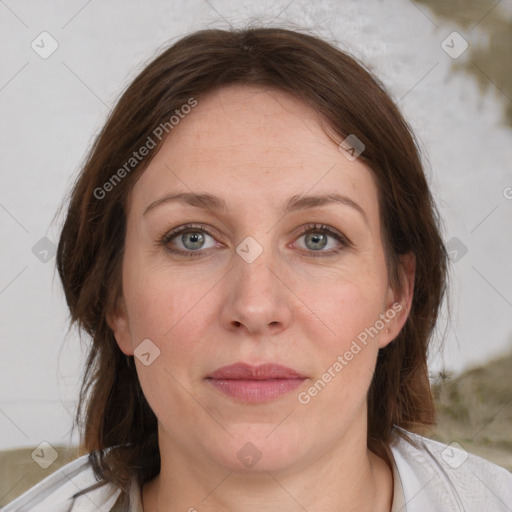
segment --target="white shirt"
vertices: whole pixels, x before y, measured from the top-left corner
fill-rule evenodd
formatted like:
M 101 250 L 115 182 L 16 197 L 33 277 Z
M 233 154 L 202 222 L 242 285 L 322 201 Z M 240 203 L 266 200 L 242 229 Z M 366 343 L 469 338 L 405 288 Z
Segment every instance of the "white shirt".
M 416 447 L 396 435 L 389 448 L 389 452 L 393 467 L 394 491 L 392 512 L 512 512 L 512 473 L 492 463 L 456 447 L 447 445 L 410 433 L 409 437 L 415 442 Z M 109 512 L 121 491 L 111 483 L 74 498 L 74 494 L 96 483 L 87 454 L 61 468 L 6 506 L 0 512 Z M 143 512 L 140 489 L 134 480 L 131 488 L 129 512 Z

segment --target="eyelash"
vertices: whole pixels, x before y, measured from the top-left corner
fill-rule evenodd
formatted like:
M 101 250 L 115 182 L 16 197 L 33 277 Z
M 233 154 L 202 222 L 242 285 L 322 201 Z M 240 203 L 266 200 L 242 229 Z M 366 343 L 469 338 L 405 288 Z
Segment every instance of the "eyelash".
M 213 238 L 216 236 L 211 232 L 208 226 L 200 224 L 187 224 L 179 227 L 167 232 L 159 239 L 158 244 L 163 247 L 169 252 L 180 256 L 191 257 L 198 257 L 204 254 L 205 250 L 189 251 L 184 251 L 180 249 L 172 248 L 168 245 L 173 239 L 182 234 L 189 232 L 201 231 L 206 233 Z M 343 248 L 349 248 L 353 245 L 348 238 L 324 224 L 309 224 L 302 227 L 297 238 L 299 238 L 310 232 L 326 234 L 332 237 L 340 243 L 340 246 L 329 251 L 307 251 L 309 257 L 328 257 L 339 253 Z

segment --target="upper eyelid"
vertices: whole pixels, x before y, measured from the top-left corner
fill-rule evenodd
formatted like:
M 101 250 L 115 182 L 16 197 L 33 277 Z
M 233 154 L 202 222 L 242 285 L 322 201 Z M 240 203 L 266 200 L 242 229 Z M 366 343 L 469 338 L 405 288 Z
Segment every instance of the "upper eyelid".
M 190 230 L 191 231 L 195 229 L 199 231 L 204 231 L 208 234 L 213 235 L 210 231 L 213 231 L 215 234 L 220 232 L 208 224 L 190 223 L 186 224 L 177 226 L 166 231 L 163 237 L 173 237 L 180 234 L 184 231 Z M 334 234 L 338 234 L 341 236 L 345 236 L 335 228 L 329 226 L 323 223 L 309 223 L 300 227 L 300 235 L 301 235 L 310 230 L 316 229 L 320 231 L 323 230 L 332 232 Z
M 216 233 L 220 233 L 216 229 L 210 226 L 205 224 L 187 223 L 188 224 L 178 226 L 167 231 L 165 233 L 161 239 L 168 241 L 184 232 L 189 231 L 197 230 L 198 231 L 203 231 L 210 236 L 214 237 Z
M 307 232 L 321 231 L 326 232 L 330 236 L 337 239 L 338 243 L 345 246 L 348 248 L 354 247 L 352 241 L 342 232 L 330 226 L 326 225 L 322 223 L 312 223 L 304 225 L 300 228 L 300 232 L 298 237 L 304 236 Z

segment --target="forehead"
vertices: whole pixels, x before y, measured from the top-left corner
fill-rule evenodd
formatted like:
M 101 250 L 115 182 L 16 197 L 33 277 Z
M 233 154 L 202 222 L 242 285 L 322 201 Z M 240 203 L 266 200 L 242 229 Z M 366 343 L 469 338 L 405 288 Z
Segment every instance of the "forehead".
M 317 111 L 291 95 L 281 91 L 242 85 L 235 85 L 222 88 L 199 98 L 197 106 L 176 125 L 134 187 L 132 199 L 137 209 L 142 208 L 161 194 L 174 191 L 193 192 L 207 192 L 226 198 L 227 202 L 279 204 L 294 195 L 329 193 L 336 192 L 348 195 L 371 210 L 377 207 L 377 190 L 372 173 L 361 160 L 350 161 L 322 128 L 322 117 Z

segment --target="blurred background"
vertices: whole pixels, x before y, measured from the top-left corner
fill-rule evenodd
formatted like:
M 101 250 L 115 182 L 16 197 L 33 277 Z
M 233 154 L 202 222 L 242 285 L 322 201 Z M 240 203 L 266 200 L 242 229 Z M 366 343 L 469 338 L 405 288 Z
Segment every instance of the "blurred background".
M 48 2 L 0 0 L 0 40 L 3 62 L 0 75 L 0 135 L 2 142 L 0 210 L 2 250 L 0 256 L 0 507 L 77 455 L 78 435 L 71 429 L 88 340 L 80 341 L 75 331 L 68 332 L 67 310 L 55 267 L 55 250 L 63 214 L 58 212 L 94 139 L 118 97 L 143 66 L 168 45 L 189 32 L 203 28 L 241 27 L 249 23 L 310 30 L 359 58 L 381 79 L 416 133 L 427 172 L 443 222 L 443 234 L 451 256 L 451 293 L 430 354 L 430 372 L 439 411 L 439 425 L 429 435 L 447 443 L 455 442 L 512 470 L 512 163 L 512 0 L 466 0 L 462 1 L 398 0 L 243 1 L 227 0 L 123 1 L 73 0 Z

